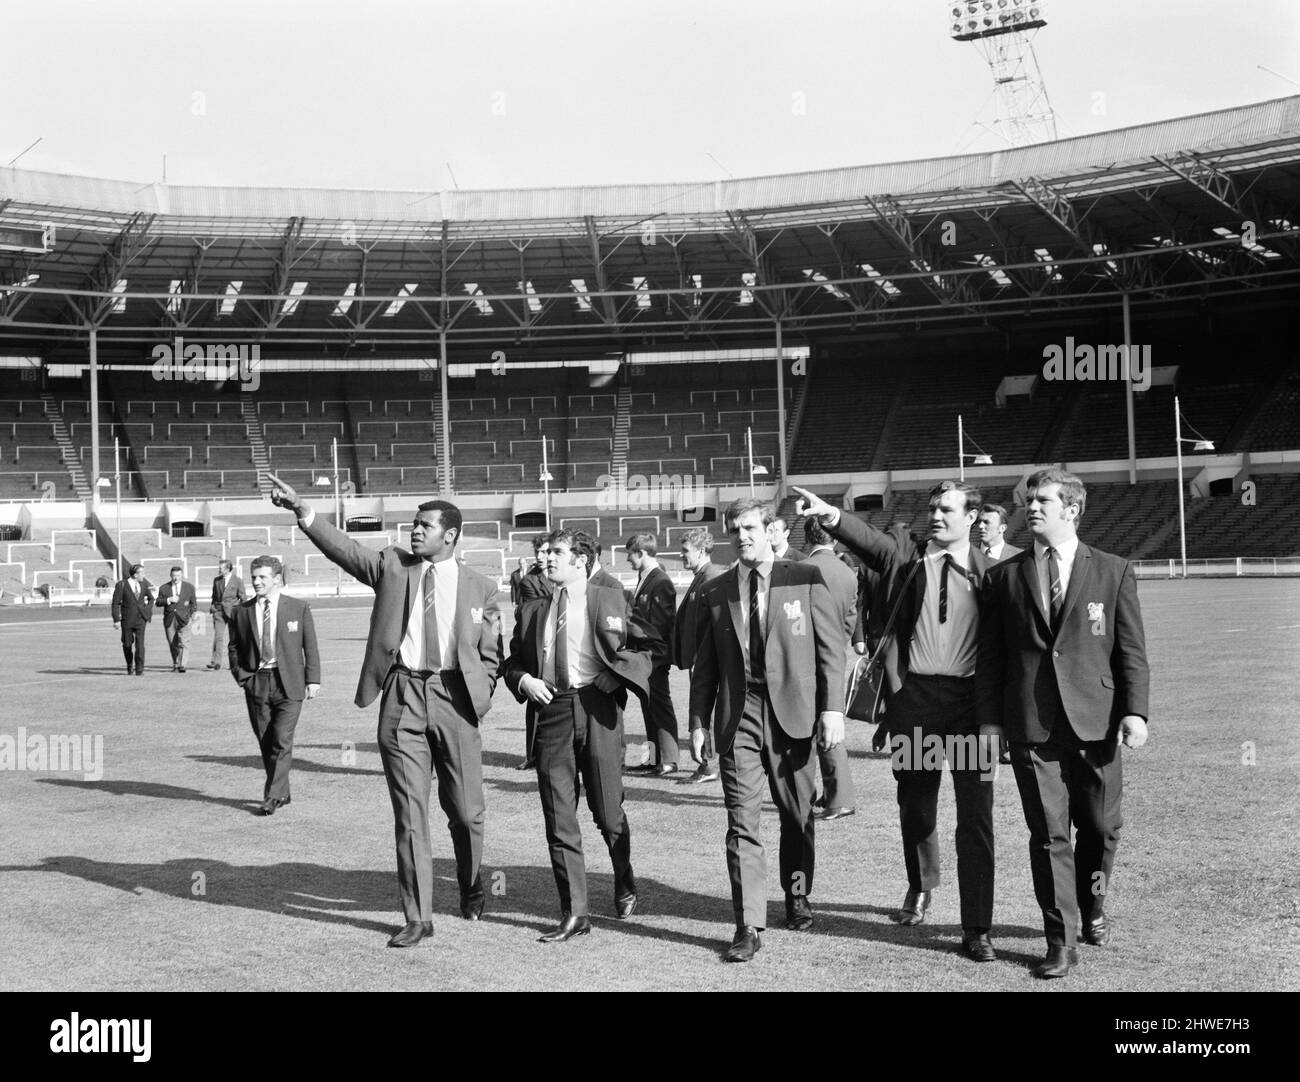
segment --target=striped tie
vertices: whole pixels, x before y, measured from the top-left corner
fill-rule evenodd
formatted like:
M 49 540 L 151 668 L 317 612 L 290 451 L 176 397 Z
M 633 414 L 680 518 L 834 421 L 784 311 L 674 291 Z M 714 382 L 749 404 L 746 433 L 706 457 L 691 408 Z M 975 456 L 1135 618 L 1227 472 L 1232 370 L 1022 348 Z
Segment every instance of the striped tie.
M 1051 627 L 1054 632 L 1058 630 L 1063 607 L 1063 589 L 1060 579 L 1058 562 L 1059 554 L 1054 548 L 1050 547 L 1046 550 L 1047 561 L 1049 602 Z
M 430 563 L 424 579 L 424 600 L 423 623 L 425 670 L 438 671 L 442 669 L 442 655 L 439 647 L 436 602 L 436 564 Z
M 276 661 L 271 620 L 270 603 L 269 599 L 262 599 L 261 628 L 261 664 L 268 667 Z
M 556 623 L 554 643 L 555 681 L 556 688 L 561 691 L 569 689 L 570 684 L 567 632 L 567 608 L 568 602 L 567 589 L 561 588 L 556 595 Z
M 765 649 L 759 602 L 759 573 L 757 568 L 751 568 L 749 574 L 748 636 L 749 644 L 750 679 L 755 682 L 766 682 Z

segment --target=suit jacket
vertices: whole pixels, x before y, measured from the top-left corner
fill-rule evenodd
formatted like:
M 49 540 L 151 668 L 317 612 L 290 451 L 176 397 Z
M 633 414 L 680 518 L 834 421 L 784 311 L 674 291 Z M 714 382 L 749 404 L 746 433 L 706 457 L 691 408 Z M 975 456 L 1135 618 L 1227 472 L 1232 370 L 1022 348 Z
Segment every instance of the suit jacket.
M 1019 554 L 1024 550 L 1005 542 L 999 556 L 995 559 L 991 557 L 985 557 L 995 564 L 1004 562 Z
M 176 625 L 185 626 L 189 621 L 198 606 L 194 584 L 182 580 L 178 592 L 170 580 L 160 587 L 157 595 L 156 606 L 164 609 L 164 627 Z M 174 594 L 179 598 L 175 604 L 168 605 L 166 600 Z
M 878 628 L 881 632 L 915 561 L 924 557 L 928 540 L 915 541 L 902 531 L 882 532 L 856 517 L 843 513 L 835 527 L 828 527 L 828 532 L 840 539 L 872 570 L 882 577 L 878 594 L 883 593 L 883 604 L 879 606 Z M 910 579 L 910 595 L 900 606 L 894 627 L 895 634 L 886 650 L 884 661 L 889 693 L 894 694 L 900 690 L 910 668 L 910 647 L 916 624 L 922 612 L 926 585 L 926 571 L 922 568 Z M 969 569 L 977 598 L 992 562 L 973 544 L 969 553 Z
M 553 585 L 545 573 L 539 570 L 533 570 L 524 575 L 519 583 L 518 596 L 516 603 L 516 609 L 527 601 L 548 596 L 553 592 Z
M 676 590 L 668 573 L 661 567 L 656 567 L 642 578 L 632 596 L 633 609 L 637 616 L 654 628 L 662 643 L 662 648 L 655 660 L 656 668 L 669 666 L 673 657 L 676 608 Z
M 830 549 L 819 549 L 806 555 L 808 561 L 820 570 L 841 615 L 846 636 L 851 640 L 855 632 L 860 633 L 861 624 L 858 615 L 858 577 Z
M 776 560 L 771 570 L 765 622 L 765 667 L 768 692 L 778 725 L 793 739 L 810 738 L 820 712 L 842 710 L 846 636 L 840 613 L 819 570 L 811 563 Z M 691 680 L 689 722 L 691 731 L 712 724 L 719 754 L 729 750 L 745 707 L 746 673 L 740 637 L 743 625 L 738 568 L 730 568 L 703 588 L 699 602 L 704 612 Z
M 302 701 L 306 697 L 306 684 L 321 684 L 321 668 L 317 641 L 311 610 L 306 603 L 281 592 L 278 598 L 274 631 L 276 664 L 285 693 L 292 700 Z M 242 686 L 253 677 L 261 661 L 256 624 L 258 618 L 257 601 L 255 597 L 237 604 L 231 619 L 228 652 L 230 669 L 235 681 Z
M 215 576 L 213 580 L 210 612 L 215 616 L 220 612 L 221 616 L 229 622 L 237 605 L 244 601 L 244 589 L 242 581 L 237 574 L 233 572 L 226 576 L 220 590 L 217 583 L 223 576 Z
M 129 580 L 123 579 L 116 584 L 111 604 L 112 622 L 119 623 L 128 628 L 146 624 L 151 620 L 154 600 L 150 584 L 146 581 L 140 583 L 140 591 L 138 599 L 129 584 Z
M 703 614 L 699 601 L 703 587 L 726 572 L 724 568 L 710 561 L 697 571 L 676 613 L 673 642 L 673 664 L 682 669 L 688 669 L 693 665 L 701 632 L 700 624 Z
M 796 548 L 792 545 L 788 544 L 785 554 L 777 559 L 793 562 L 801 562 L 807 559 L 807 555 Z
M 979 723 L 1001 726 L 1010 741 L 1037 743 L 1046 740 L 1062 712 L 1080 739 L 1086 741 L 1114 740 L 1120 718 L 1130 714 L 1148 717 L 1149 672 L 1134 569 L 1126 559 L 1079 544 L 1067 589 L 1058 631 L 1053 636 L 1038 580 L 1033 547 L 990 570 L 984 585 L 976 682 Z
M 375 592 L 366 651 L 354 701 L 361 708 L 376 700 L 393 665 L 398 662 L 410 611 L 426 561 L 398 545 L 376 550 L 364 547 L 317 515 L 303 531 L 324 555 Z M 463 564 L 459 568 L 454 634 L 459 668 L 465 680 L 478 720 L 488 713 L 500 670 L 502 647 L 496 583 Z
M 630 600 L 632 595 L 626 589 L 618 578 L 599 564 L 589 577 L 589 583 L 599 586 L 620 589 Z
M 593 634 L 594 650 L 601 663 L 620 682 L 621 690 L 615 697 L 620 708 L 626 704 L 626 690 L 631 690 L 642 700 L 646 698 L 653 657 L 662 649 L 662 642 L 654 629 L 636 616 L 623 590 L 601 586 L 589 581 L 586 588 L 587 619 Z M 554 594 L 526 601 L 522 606 L 513 632 L 510 654 L 504 666 L 504 680 L 517 701 L 524 702 L 527 698 L 520 688 L 521 678 L 528 675 L 541 678 L 546 625 Z

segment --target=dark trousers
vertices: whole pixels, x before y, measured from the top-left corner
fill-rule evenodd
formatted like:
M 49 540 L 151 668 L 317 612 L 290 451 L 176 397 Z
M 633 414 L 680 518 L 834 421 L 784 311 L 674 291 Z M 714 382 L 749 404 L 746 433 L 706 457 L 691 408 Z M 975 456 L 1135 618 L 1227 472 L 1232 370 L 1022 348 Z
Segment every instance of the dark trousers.
M 174 666 L 184 668 L 187 662 L 190 633 L 189 623 L 174 621 L 170 623 L 164 622 L 164 634 L 167 641 Z
M 587 879 L 577 812 L 579 775 L 586 787 L 588 806 L 607 846 L 613 866 L 616 900 L 637 891 L 630 859 L 630 828 L 623 807 L 622 759 L 623 741 L 621 712 L 614 698 L 592 686 L 555 695 L 550 704 L 539 707 L 535 740 L 536 766 L 547 841 L 562 912 L 581 917 L 589 912 Z
M 856 806 L 856 792 L 850 769 L 849 758 L 845 741 L 828 751 L 818 746 L 817 751 L 822 780 L 823 808 L 851 808 Z
M 263 799 L 285 800 L 290 796 L 289 778 L 291 767 L 294 734 L 303 702 L 287 697 L 277 670 L 259 670 L 245 685 L 246 704 L 251 725 L 258 742 L 266 775 Z
M 227 642 L 227 620 L 221 609 L 217 608 L 211 617 L 213 644 L 210 664 L 220 668 L 228 661 Z
M 1081 742 L 1061 712 L 1048 740 L 1039 744 L 1011 744 L 1012 763 L 1029 832 L 1030 862 L 1036 898 L 1043 912 L 1046 939 L 1049 945 L 1075 945 L 1080 919 L 1086 921 L 1104 912 L 1105 895 L 1109 887 L 1121 826 L 1122 773 L 1119 746 L 1113 741 Z M 1075 831 L 1075 845 L 1071 847 L 1071 822 Z
M 647 740 L 655 749 L 655 757 L 651 760 L 660 765 L 677 765 L 679 756 L 678 725 L 670 694 L 669 681 L 670 667 L 666 665 L 652 670 L 648 684 L 648 696 L 643 709 Z
M 743 714 L 730 748 L 720 755 L 720 775 L 727 815 L 726 854 L 736 924 L 764 928 L 766 924 L 766 859 L 759 836 L 764 774 L 778 812 L 780 827 L 779 863 L 781 884 L 786 897 L 811 894 L 814 868 L 814 823 L 812 805 L 815 783 L 811 737 L 799 740 L 788 737 L 776 721 L 765 689 L 747 691 Z
M 406 922 L 429 922 L 432 918 L 433 865 L 428 815 L 431 780 L 436 772 L 439 803 L 447 819 L 456 864 L 461 906 L 475 904 L 483 898 L 481 871 L 485 810 L 482 774 L 482 740 L 468 688 L 459 672 L 422 678 L 394 668 L 386 680 L 380 710 L 377 738 L 393 810 L 399 888 Z
M 530 761 L 535 758 L 535 736 L 537 712 L 537 706 L 529 700 L 526 704 L 525 721 L 525 759 Z
M 979 753 L 973 678 L 908 674 L 899 692 L 890 698 L 888 712 L 905 863 L 909 891 L 931 890 L 940 884 L 940 849 L 937 831 L 937 805 L 944 760 L 934 749 L 941 746 L 954 755 L 947 761 L 952 774 L 956 811 L 955 839 L 962 928 L 967 932 L 987 932 L 991 926 L 994 900 L 993 776 L 995 763 L 982 763 Z
M 139 623 L 129 626 L 123 623 L 121 627 L 121 639 L 127 670 L 141 673 L 144 667 L 145 653 L 145 633 L 147 625 L 143 623 Z

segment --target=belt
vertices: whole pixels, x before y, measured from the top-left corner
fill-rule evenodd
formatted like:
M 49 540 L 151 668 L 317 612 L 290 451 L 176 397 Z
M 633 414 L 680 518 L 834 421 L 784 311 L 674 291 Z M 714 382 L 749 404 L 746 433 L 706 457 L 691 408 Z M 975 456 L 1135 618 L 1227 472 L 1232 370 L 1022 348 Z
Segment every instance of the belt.
M 424 670 L 413 670 L 401 663 L 394 663 L 393 670 L 409 677 L 424 680 L 436 677 L 444 680 L 453 675 L 460 676 L 462 671 L 458 669 Z

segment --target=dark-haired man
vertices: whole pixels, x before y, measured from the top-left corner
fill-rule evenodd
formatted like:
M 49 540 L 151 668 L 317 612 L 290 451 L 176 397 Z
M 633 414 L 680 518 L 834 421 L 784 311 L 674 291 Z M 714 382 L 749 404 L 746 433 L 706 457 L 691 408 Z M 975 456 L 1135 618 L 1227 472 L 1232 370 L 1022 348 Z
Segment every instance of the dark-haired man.
M 673 663 L 679 668 L 689 671 L 693 665 L 698 647 L 701 615 L 700 596 L 704 587 L 724 572 L 723 568 L 712 561 L 711 554 L 715 543 L 712 535 L 705 527 L 693 527 L 682 536 L 680 549 L 684 567 L 694 575 L 676 612 L 673 640 Z M 692 755 L 698 764 L 694 772 L 677 784 L 699 784 L 716 781 L 719 776 L 711 728 L 706 728 L 704 742 L 697 756 L 693 750 Z
M 693 755 L 698 761 L 708 728 L 714 730 L 727 815 L 726 856 L 736 930 L 724 961 L 747 963 L 760 948 L 767 906 L 765 853 L 759 838 L 764 774 L 780 821 L 780 877 L 786 904 L 786 928 L 800 932 L 811 929 L 814 917 L 808 899 L 813 886 L 814 856 L 813 792 L 815 783 L 812 750 L 814 732 L 820 730 L 822 746 L 831 747 L 843 741 L 842 704 L 846 633 L 820 572 L 809 564 L 773 559 L 769 530 L 775 509 L 765 500 L 745 498 L 734 501 L 726 511 L 727 528 L 738 554 L 738 563 L 713 580 L 702 592 L 699 644 L 692 673 L 689 718 Z
M 609 851 L 614 871 L 616 912 L 619 918 L 631 917 L 639 901 L 631 861 L 630 827 L 623 806 L 622 764 L 623 752 L 622 712 L 629 688 L 644 699 L 653 658 L 663 646 L 653 629 L 636 618 L 622 590 L 588 582 L 588 570 L 596 555 L 590 539 L 561 528 L 548 536 L 547 572 L 555 591 L 521 606 L 503 676 L 517 700 L 533 702 L 539 710 L 535 742 L 539 791 L 552 867 L 560 902 L 561 924 L 540 938 L 542 943 L 561 943 L 591 931 L 585 862 L 577 813 L 579 775 L 586 788 L 588 805 Z
M 259 746 L 266 775 L 260 814 L 268 817 L 291 801 L 289 780 L 294 734 L 304 699 L 313 699 L 321 686 L 321 666 L 311 610 L 305 602 L 282 593 L 283 571 L 281 560 L 271 555 L 256 556 L 249 567 L 255 597 L 236 606 L 231 620 L 228 656 L 232 676 L 245 692 L 248 715 Z
M 190 630 L 189 623 L 197 607 L 196 591 L 193 584 L 183 580 L 184 569 L 179 565 L 170 568 L 170 581 L 162 586 L 157 594 L 156 607 L 164 608 L 164 633 L 172 658 L 174 672 L 185 673 L 188 654 Z
M 226 652 L 227 626 L 236 608 L 243 600 L 243 583 L 235 572 L 231 561 L 223 559 L 219 563 L 218 574 L 213 581 L 209 612 L 212 620 L 213 645 L 211 659 L 206 668 L 218 671 L 222 666 L 223 656 Z
M 1127 560 L 1081 543 L 1077 531 L 1087 498 L 1082 480 L 1058 468 L 1035 472 L 1027 479 L 1028 521 L 1035 542 L 1030 549 L 996 566 L 985 581 L 976 676 L 982 735 L 1010 743 L 1012 764 L 1030 837 L 1030 863 L 1036 898 L 1043 913 L 1047 954 L 1033 971 L 1038 978 L 1063 978 L 1077 962 L 1077 936 L 1098 947 L 1109 942 L 1110 924 L 1105 907 L 1121 825 L 1122 781 L 1120 743 L 1137 749 L 1147 741 L 1149 671 L 1134 568 Z
M 981 754 L 975 695 L 976 658 L 979 627 L 979 588 L 990 564 L 969 542 L 981 505 L 981 492 L 963 481 L 944 481 L 930 490 L 929 539 L 915 544 L 892 533 L 882 533 L 856 517 L 844 515 L 811 493 L 795 487 L 801 513 L 814 516 L 886 582 L 888 612 L 898 605 L 892 642 L 886 653 L 886 719 L 890 733 L 908 889 L 894 920 L 908 927 L 923 923 L 940 878 L 940 851 L 937 833 L 937 803 L 945 758 L 952 772 L 957 823 L 955 836 L 963 953 L 975 962 L 990 962 L 997 958 L 990 936 L 994 896 L 993 780 L 997 761 Z
M 145 657 L 145 631 L 151 618 L 154 600 L 150 585 L 145 581 L 142 564 L 135 564 L 130 566 L 127 578 L 119 581 L 116 585 L 111 605 L 111 613 L 115 629 L 121 633 L 127 675 L 141 676 L 143 672 Z
M 649 683 L 649 693 L 643 712 L 647 741 L 652 751 L 645 765 L 633 767 L 632 772 L 661 777 L 677 772 L 679 754 L 678 727 L 669 687 L 669 676 L 676 610 L 676 592 L 671 579 L 656 560 L 657 540 L 653 533 L 643 532 L 628 536 L 626 543 L 627 561 L 639 577 L 633 596 L 633 610 L 639 618 L 653 627 L 667 649 L 656 659 Z
M 1020 553 L 1021 549 L 1006 542 L 1005 535 L 1009 520 L 1007 509 L 999 504 L 985 503 L 977 521 L 982 552 L 994 563 L 1002 562 Z
M 548 550 L 547 534 L 543 532 L 534 536 L 532 543 L 534 554 L 534 565 L 521 578 L 514 596 L 514 615 L 517 623 L 520 609 L 525 602 L 550 595 L 554 587 L 546 573 L 546 558 Z M 525 719 L 525 754 L 523 759 L 515 768 L 521 770 L 532 770 L 535 766 L 534 746 L 536 715 L 535 705 L 530 701 L 526 704 Z
M 484 813 L 480 721 L 490 708 L 500 666 L 501 635 L 495 583 L 454 559 L 463 523 L 459 509 L 444 499 L 421 503 L 412 526 L 410 551 L 393 545 L 379 551 L 362 546 L 320 518 L 283 482 L 271 474 L 273 503 L 294 510 L 302 530 L 327 557 L 376 592 L 368 639 L 355 702 L 365 708 L 382 693 L 377 737 L 394 814 L 399 884 L 406 925 L 389 940 L 389 947 L 413 947 L 431 936 L 433 872 L 428 810 L 431 775 L 437 773 L 439 803 L 447 817 L 456 861 L 461 915 L 468 920 L 480 919 L 485 898 L 481 877 Z

